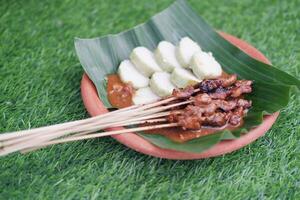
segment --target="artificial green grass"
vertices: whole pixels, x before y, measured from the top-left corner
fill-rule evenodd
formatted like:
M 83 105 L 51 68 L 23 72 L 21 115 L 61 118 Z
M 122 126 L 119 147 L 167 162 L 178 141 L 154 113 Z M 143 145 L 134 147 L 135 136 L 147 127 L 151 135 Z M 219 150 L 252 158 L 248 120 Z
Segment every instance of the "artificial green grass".
M 0 199 L 185 199 L 300 199 L 300 95 L 293 95 L 290 104 L 282 112 L 276 124 L 263 138 L 240 150 L 222 157 L 193 161 L 176 161 L 164 160 L 139 154 L 108 138 L 98 139 L 55 146 L 26 155 L 16 154 L 0 158 Z M 157 12 L 168 6 L 172 1 L 122 0 L 96 1 L 10 1 L 1 0 L 0 8 L 0 132 L 18 130 L 88 117 L 81 100 L 79 86 L 83 71 L 75 54 L 73 43 L 73 37 L 93 37 L 121 31 L 144 21 Z M 202 16 L 215 28 L 235 35 L 251 43 L 259 49 L 278 67 L 299 78 L 300 61 L 300 26 L 299 1 L 242 1 L 194 0 L 189 1 L 194 8 Z

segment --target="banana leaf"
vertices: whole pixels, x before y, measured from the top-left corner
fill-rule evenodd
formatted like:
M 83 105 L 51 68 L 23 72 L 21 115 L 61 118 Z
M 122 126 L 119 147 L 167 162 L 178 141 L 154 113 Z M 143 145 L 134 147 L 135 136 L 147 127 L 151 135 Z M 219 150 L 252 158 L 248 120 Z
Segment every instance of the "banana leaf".
M 227 73 L 237 74 L 240 79 L 245 79 L 254 80 L 253 93 L 245 97 L 253 101 L 253 107 L 248 113 L 242 128 L 234 131 L 221 131 L 217 133 L 195 139 L 185 143 L 176 143 L 163 136 L 155 134 L 138 133 L 144 138 L 154 144 L 162 148 L 171 149 L 188 152 L 201 152 L 211 147 L 220 141 L 226 139 L 233 139 L 248 131 L 249 129 L 258 125 L 262 122 L 263 116 L 265 114 L 273 113 L 283 108 L 288 104 L 291 88 L 292 87 L 300 88 L 300 81 L 285 72 L 254 59 L 223 38 L 192 9 L 185 0 L 177 0 L 166 9 L 155 15 L 146 22 L 126 31 L 113 35 L 108 35 L 103 37 L 88 39 L 75 38 L 75 48 L 80 61 L 85 71 L 96 86 L 99 96 L 107 108 L 111 107 L 106 95 L 106 75 L 115 73 L 121 60 L 128 59 L 130 53 L 135 46 L 144 46 L 153 51 L 160 41 L 165 40 L 177 44 L 182 37 L 187 36 L 191 38 L 199 44 L 203 50 L 212 52 L 215 57 L 222 67 Z

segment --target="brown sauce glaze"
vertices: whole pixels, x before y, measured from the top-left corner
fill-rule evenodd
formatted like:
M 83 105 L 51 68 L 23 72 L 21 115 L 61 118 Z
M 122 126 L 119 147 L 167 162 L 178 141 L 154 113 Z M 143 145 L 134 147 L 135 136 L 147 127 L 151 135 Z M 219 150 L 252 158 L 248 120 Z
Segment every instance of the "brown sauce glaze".
M 153 134 L 157 134 L 162 135 L 166 137 L 175 142 L 182 143 L 186 142 L 193 139 L 208 135 L 212 134 L 219 131 L 225 130 L 232 130 L 236 129 L 242 125 L 242 123 L 235 127 L 234 127 L 230 125 L 227 125 L 221 128 L 216 128 L 202 127 L 201 129 L 197 130 L 183 130 L 180 128 L 176 128 L 160 129 L 144 131 L 146 133 Z
M 134 90 L 131 85 L 127 84 L 125 84 L 122 82 L 117 74 L 112 74 L 107 76 L 107 89 L 108 99 L 112 106 L 118 108 L 123 108 L 128 107 L 132 105 L 132 96 L 134 92 Z

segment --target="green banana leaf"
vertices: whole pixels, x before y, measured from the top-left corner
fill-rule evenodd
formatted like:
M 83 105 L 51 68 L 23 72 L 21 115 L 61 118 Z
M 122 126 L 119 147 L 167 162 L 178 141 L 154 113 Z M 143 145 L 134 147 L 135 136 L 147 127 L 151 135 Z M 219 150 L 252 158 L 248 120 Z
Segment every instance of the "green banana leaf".
M 185 143 L 176 143 L 161 135 L 138 133 L 144 138 L 154 144 L 162 148 L 171 149 L 188 152 L 201 152 L 211 147 L 220 141 L 226 139 L 233 139 L 238 137 L 243 133 L 261 123 L 264 114 L 273 113 L 283 108 L 288 104 L 291 88 L 293 85 L 300 89 L 300 81 L 286 73 L 252 58 L 223 38 L 211 27 L 194 11 L 191 8 L 185 0 L 177 0 L 173 4 L 163 11 L 153 16 L 150 20 L 131 29 L 114 35 L 108 35 L 103 37 L 90 39 L 75 39 L 75 48 L 80 61 L 85 71 L 96 86 L 99 96 L 107 108 L 112 107 L 107 99 L 106 88 L 106 75 L 115 73 L 120 62 L 128 57 L 133 48 L 137 46 L 144 46 L 153 51 L 160 41 L 165 40 L 177 44 L 182 37 L 187 36 L 191 38 L 199 44 L 203 50 L 213 52 L 213 54 L 224 70 L 228 73 L 232 73 L 237 74 L 240 79 L 247 79 L 254 80 L 254 88 L 253 93 L 245 97 L 253 101 L 253 107 L 249 112 L 246 118 L 243 127 L 234 131 L 221 131 L 217 133 L 189 141 Z

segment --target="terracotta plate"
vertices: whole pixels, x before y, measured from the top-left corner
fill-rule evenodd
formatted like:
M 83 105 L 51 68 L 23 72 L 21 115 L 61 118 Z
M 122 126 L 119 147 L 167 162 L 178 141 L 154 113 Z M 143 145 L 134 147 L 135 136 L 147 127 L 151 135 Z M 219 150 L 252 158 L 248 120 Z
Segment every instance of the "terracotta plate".
M 184 160 L 193 159 L 198 159 L 219 156 L 234 151 L 243 147 L 249 144 L 265 134 L 271 127 L 277 118 L 279 114 L 278 112 L 275 113 L 265 117 L 263 123 L 259 126 L 251 130 L 250 132 L 239 138 L 234 140 L 223 141 L 217 144 L 204 152 L 200 153 L 190 153 L 171 150 L 163 149 L 152 144 L 146 140 L 134 133 L 128 133 L 119 135 L 111 136 L 120 142 L 128 147 L 133 149 L 138 152 L 161 158 Z M 83 101 L 86 108 L 90 115 L 93 116 L 99 115 L 109 111 L 107 110 L 99 98 L 95 87 L 91 80 L 90 80 L 86 74 L 84 74 L 81 83 L 81 92 Z M 268 59 L 260 52 L 249 44 L 231 35 L 224 33 L 220 32 L 220 34 L 227 40 L 233 44 L 238 47 L 246 53 L 254 58 L 266 63 L 270 63 Z

